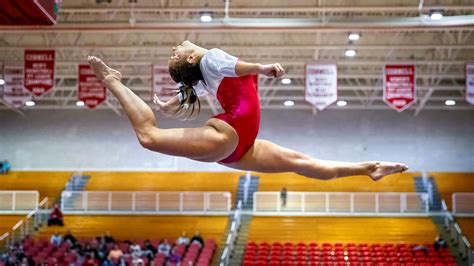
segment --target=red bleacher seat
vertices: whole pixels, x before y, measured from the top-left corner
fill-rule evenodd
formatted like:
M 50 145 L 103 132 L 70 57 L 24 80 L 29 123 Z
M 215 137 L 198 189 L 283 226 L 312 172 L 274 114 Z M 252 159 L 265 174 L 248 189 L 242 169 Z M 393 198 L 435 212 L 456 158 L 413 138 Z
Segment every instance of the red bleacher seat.
M 242 264 L 242 266 L 253 266 L 254 265 L 254 261 L 252 260 L 244 260 Z
M 324 261 L 320 264 L 323 266 L 334 266 L 334 262 Z
M 280 266 L 280 261 L 278 260 L 270 260 L 268 265 L 271 266 Z

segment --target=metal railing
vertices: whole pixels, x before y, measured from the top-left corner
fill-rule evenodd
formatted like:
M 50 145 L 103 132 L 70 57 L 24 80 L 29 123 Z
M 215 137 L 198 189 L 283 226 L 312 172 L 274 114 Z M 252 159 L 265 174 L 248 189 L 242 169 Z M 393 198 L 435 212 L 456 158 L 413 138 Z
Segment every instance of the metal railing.
M 470 215 L 474 215 L 474 193 L 462 193 L 458 192 L 452 194 L 452 211 L 454 215 L 464 215 L 468 216 Z
M 377 213 L 406 214 L 417 214 L 421 213 L 426 214 L 429 212 L 429 199 L 427 193 L 401 193 L 391 192 L 375 193 L 357 192 L 353 193 L 347 192 L 288 192 L 285 206 L 282 205 L 282 200 L 280 197 L 280 192 L 256 192 L 254 195 L 254 212 L 258 214 L 281 212 L 286 213 L 302 214 L 306 213 L 319 214 L 353 214 L 357 215 L 366 213 L 371 214 Z
M 83 175 L 82 172 L 76 172 L 72 174 L 72 175 L 65 185 L 65 191 L 73 191 L 78 190 L 79 185 Z
M 23 239 L 25 236 L 29 235 L 34 231 L 40 227 L 41 225 L 46 224 L 50 213 L 46 211 L 48 204 L 48 199 L 46 196 L 41 202 L 37 204 L 39 206 L 28 213 L 24 218 L 19 220 L 12 228 L 9 232 L 6 232 L 0 236 L 0 249 L 7 248 L 12 244 Z
M 20 214 L 27 213 L 30 211 L 38 208 L 39 196 L 39 191 L 19 190 L 21 191 L 0 191 L 0 213 L 16 214 L 14 213 Z
M 442 213 L 444 217 L 444 226 L 446 230 L 449 234 L 450 242 L 458 247 L 458 251 L 462 258 L 468 260 L 468 265 L 472 265 L 474 263 L 473 259 L 474 259 L 473 251 L 471 249 L 471 244 L 464 235 L 460 227 L 455 220 L 452 214 L 450 213 L 444 200 L 442 200 Z
M 125 213 L 129 214 L 158 213 L 171 213 L 175 214 L 198 213 L 210 213 L 214 212 L 221 213 L 228 213 L 231 209 L 231 192 L 141 192 L 119 191 L 63 191 L 61 195 L 61 209 L 66 213 L 89 213 L 104 214 Z
M 220 258 L 220 262 L 219 264 L 220 266 L 224 266 L 229 265 L 229 260 L 234 248 L 234 244 L 240 227 L 241 218 L 242 206 L 242 201 L 239 200 L 237 207 L 232 220 L 230 229 L 226 239 L 226 245 L 224 249 Z

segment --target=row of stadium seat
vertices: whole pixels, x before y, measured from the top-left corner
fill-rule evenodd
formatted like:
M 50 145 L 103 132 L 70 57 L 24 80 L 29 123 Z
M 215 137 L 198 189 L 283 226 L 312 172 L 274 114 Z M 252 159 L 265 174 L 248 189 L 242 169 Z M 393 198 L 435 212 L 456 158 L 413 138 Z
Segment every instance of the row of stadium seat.
M 328 243 L 319 244 L 315 243 L 306 244 L 301 242 L 297 243 L 286 242 L 284 243 L 275 242 L 271 244 L 264 242 L 258 244 L 254 242 L 249 242 L 246 246 L 242 265 L 246 266 L 304 265 L 348 265 L 373 265 L 422 265 L 422 264 L 439 266 L 446 265 L 456 265 L 454 258 L 445 247 L 436 252 L 432 246 L 426 246 L 414 244 L 372 244 L 362 243 L 358 244 L 352 243 L 345 244 L 339 243 L 334 244 Z M 417 250 L 416 247 L 424 247 L 423 250 Z

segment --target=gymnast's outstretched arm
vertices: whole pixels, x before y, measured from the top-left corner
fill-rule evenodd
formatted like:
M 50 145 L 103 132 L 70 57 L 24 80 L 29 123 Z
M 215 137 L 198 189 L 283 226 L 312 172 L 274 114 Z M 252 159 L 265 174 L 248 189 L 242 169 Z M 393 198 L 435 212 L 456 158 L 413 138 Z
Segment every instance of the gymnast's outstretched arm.
M 269 64 L 264 65 L 256 63 L 250 63 L 241 61 L 237 61 L 235 68 L 235 71 L 238 76 L 243 76 L 250 75 L 261 74 L 278 78 L 285 74 L 285 70 L 283 68 L 279 63 Z

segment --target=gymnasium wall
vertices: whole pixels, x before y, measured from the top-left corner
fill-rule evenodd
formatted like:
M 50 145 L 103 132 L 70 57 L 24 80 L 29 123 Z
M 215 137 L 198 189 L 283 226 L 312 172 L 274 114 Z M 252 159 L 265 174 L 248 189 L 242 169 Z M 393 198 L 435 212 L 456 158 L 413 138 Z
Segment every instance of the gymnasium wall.
M 350 111 L 330 110 L 318 113 L 315 117 L 307 111 L 274 110 L 263 112 L 259 138 L 267 139 L 287 147 L 301 151 L 320 159 L 353 161 L 378 160 L 399 161 L 408 164 L 411 171 L 427 170 L 429 171 L 474 172 L 474 112 L 422 111 L 416 118 L 411 110 L 400 114 L 393 111 Z M 14 169 L 33 170 L 70 170 L 85 169 L 89 170 L 188 171 L 225 171 L 230 170 L 217 164 L 198 163 L 191 160 L 160 155 L 141 148 L 126 117 L 117 115 L 111 111 L 69 110 L 36 110 L 26 112 L 25 117 L 10 111 L 0 111 L 0 160 L 8 159 Z M 211 114 L 203 112 L 198 120 L 186 122 L 160 118 L 159 126 L 166 127 L 182 126 L 187 127 L 201 125 Z

